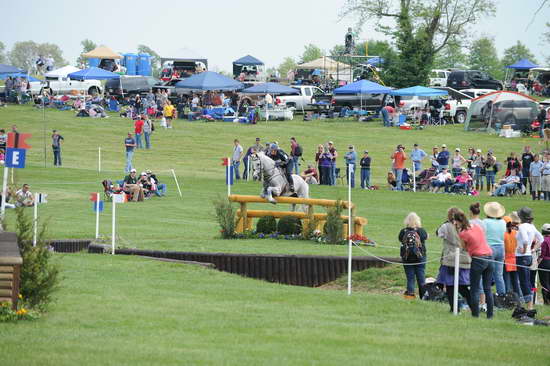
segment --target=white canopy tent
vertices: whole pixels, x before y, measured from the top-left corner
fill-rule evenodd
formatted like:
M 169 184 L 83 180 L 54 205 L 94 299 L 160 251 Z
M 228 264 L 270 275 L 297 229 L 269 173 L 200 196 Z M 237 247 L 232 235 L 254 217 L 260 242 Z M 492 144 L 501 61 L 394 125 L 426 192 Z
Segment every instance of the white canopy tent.
M 55 77 L 53 78 L 62 77 L 67 77 L 68 74 L 75 72 L 80 71 L 80 69 L 76 67 L 70 65 L 66 65 L 66 66 L 56 69 L 46 73 L 44 76 L 47 77 Z

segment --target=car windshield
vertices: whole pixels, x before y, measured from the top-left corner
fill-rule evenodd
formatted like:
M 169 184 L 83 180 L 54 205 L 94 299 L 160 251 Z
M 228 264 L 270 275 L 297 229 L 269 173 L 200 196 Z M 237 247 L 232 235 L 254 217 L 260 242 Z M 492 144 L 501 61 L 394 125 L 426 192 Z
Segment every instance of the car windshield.
M 430 77 L 433 78 L 446 78 L 445 73 L 440 71 L 432 71 Z

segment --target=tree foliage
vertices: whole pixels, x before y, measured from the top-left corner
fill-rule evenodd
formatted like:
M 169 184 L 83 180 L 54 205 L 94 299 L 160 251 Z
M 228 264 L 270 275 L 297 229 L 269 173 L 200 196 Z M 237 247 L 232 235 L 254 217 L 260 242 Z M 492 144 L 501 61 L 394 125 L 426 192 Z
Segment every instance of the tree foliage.
M 503 73 L 502 64 L 498 57 L 494 39 L 487 37 L 482 37 L 473 42 L 469 49 L 469 57 L 468 62 L 471 69 L 483 71 L 488 73 L 495 78 L 499 79 L 503 79 Z
M 543 33 L 542 37 L 543 39 L 544 44 L 546 45 L 547 49 L 550 48 L 550 22 L 548 22 L 547 21 L 546 26 L 547 31 Z M 550 64 L 550 53 L 549 53 L 546 59 L 546 63 L 549 64 Z
M 281 78 L 286 78 L 288 72 L 291 70 L 295 69 L 297 65 L 296 64 L 295 60 L 291 57 L 286 57 L 283 61 L 278 67 L 278 71 Z
M 6 53 L 5 51 L 5 47 L 4 43 L 0 41 L 0 63 L 6 63 L 7 61 Z
M 317 59 L 323 56 L 323 53 L 321 49 L 317 46 L 313 44 L 309 44 L 305 46 L 304 47 L 304 51 L 301 57 L 301 63 L 304 63 L 312 61 Z
M 502 60 L 502 64 L 505 66 L 511 65 L 520 60 L 525 58 L 529 60 L 534 63 L 538 63 L 535 57 L 529 49 L 525 44 L 518 40 L 516 44 L 504 50 L 504 54 Z
M 76 63 L 76 67 L 88 66 L 88 64 L 87 59 L 86 59 L 82 57 L 82 53 L 86 53 L 91 51 L 97 48 L 97 44 L 92 41 L 88 39 L 81 40 L 81 44 L 83 49 L 81 55 L 77 58 Z
M 461 43 L 456 40 L 452 40 L 435 56 L 434 63 L 434 68 L 440 69 L 453 68 L 464 68 L 467 64 L 467 56 Z
M 426 83 L 434 61 L 434 55 L 438 53 L 453 40 L 462 39 L 471 25 L 487 16 L 495 15 L 495 0 L 347 0 L 343 10 L 342 16 L 355 16 L 358 20 L 358 26 L 362 27 L 367 21 L 377 21 L 377 30 L 393 37 L 399 54 L 392 66 L 394 72 L 388 73 L 391 83 L 397 87 Z
M 150 55 L 151 56 L 151 60 L 152 72 L 153 76 L 157 77 L 160 75 L 161 63 L 161 58 L 159 54 L 147 45 L 140 44 L 137 49 L 139 53 L 146 53 Z
M 56 68 L 67 64 L 63 58 L 61 49 L 58 45 L 50 43 L 42 43 L 40 44 L 33 41 L 23 41 L 21 42 L 16 42 L 9 54 L 9 60 L 11 64 L 25 70 L 30 70 L 34 68 L 37 58 L 41 55 L 45 57 L 51 56 L 54 60 Z

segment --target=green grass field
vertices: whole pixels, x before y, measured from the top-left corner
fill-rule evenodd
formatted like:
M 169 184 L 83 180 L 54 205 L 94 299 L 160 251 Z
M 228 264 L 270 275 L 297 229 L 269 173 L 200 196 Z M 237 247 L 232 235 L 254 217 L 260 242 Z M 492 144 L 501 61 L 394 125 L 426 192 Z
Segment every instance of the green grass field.
M 319 290 L 276 285 L 200 268 L 133 258 L 79 254 L 54 256 L 62 267 L 64 280 L 57 301 L 46 316 L 35 322 L 0 326 L 0 353 L 8 365 L 83 364 L 313 364 L 353 363 L 410 364 L 443 362 L 450 364 L 545 364 L 545 329 L 519 326 L 510 320 L 510 312 L 498 312 L 494 321 L 470 319 L 469 313 L 453 319 L 446 305 L 405 301 L 393 293 L 404 290 L 402 270 L 398 267 L 354 273 L 354 287 L 360 291 L 348 298 L 342 290 L 342 280 Z M 267 240 L 220 240 L 211 201 L 227 192 L 220 158 L 231 154 L 233 138 L 239 138 L 245 148 L 258 136 L 264 141 L 278 141 L 287 150 L 289 137 L 295 136 L 304 148 L 304 158 L 311 163 L 317 144 L 332 140 L 342 154 L 351 143 L 359 150 L 368 149 L 373 157 L 373 182 L 383 188 L 393 149 L 400 142 L 409 150 L 416 141 L 428 152 L 433 145 L 445 143 L 450 147 L 493 149 L 501 162 L 510 151 L 520 152 L 525 143 L 540 149 L 536 139 L 503 139 L 488 135 L 464 132 L 460 126 L 436 127 L 417 132 L 381 128 L 379 123 L 360 123 L 352 121 L 272 122 L 252 126 L 229 123 L 206 123 L 177 120 L 173 130 L 156 130 L 152 138 L 153 150 L 137 150 L 133 161 L 138 171 L 153 169 L 168 186 L 169 196 L 117 206 L 119 246 L 152 249 L 217 252 L 346 255 L 346 246 L 321 245 L 306 241 Z M 17 184 L 29 183 L 33 192 L 48 193 L 48 203 L 39 207 L 41 221 L 47 221 L 49 238 L 91 238 L 95 230 L 95 219 L 88 193 L 99 191 L 102 179 L 123 179 L 125 136 L 133 127 L 132 121 L 114 116 L 104 120 L 75 118 L 72 112 L 40 111 L 24 105 L 0 109 L 0 129 L 16 124 L 20 132 L 32 132 L 26 168 L 15 172 Z M 357 214 L 370 220 L 365 233 L 379 244 L 377 248 L 354 249 L 354 255 L 398 255 L 396 238 L 407 212 L 417 211 L 430 235 L 445 218 L 446 209 L 453 205 L 464 209 L 475 200 L 486 202 L 492 199 L 484 194 L 478 198 L 452 195 L 388 191 L 384 188 L 378 191 L 354 190 L 352 199 L 358 208 Z M 549 203 L 530 201 L 525 195 L 499 199 L 509 212 L 527 204 L 534 209 L 537 227 L 550 219 Z M 57 128 L 64 137 L 63 168 L 53 168 L 49 134 Z M 347 199 L 347 187 L 340 185 L 335 187 L 313 186 L 310 195 L 316 198 Z M 239 182 L 231 188 L 234 194 L 259 194 L 260 184 L 252 182 Z M 111 207 L 109 203 L 101 216 L 101 235 L 110 236 Z M 436 259 L 442 244 L 434 237 L 428 241 L 430 259 Z M 183 191 L 183 198 L 179 197 L 169 169 L 175 169 Z M 427 275 L 435 276 L 439 264 L 435 260 L 428 265 Z M 97 147 L 102 148 L 102 173 L 97 172 Z M 8 228 L 14 228 L 13 212 L 8 211 Z M 44 128 L 46 132 L 46 164 L 44 168 Z M 269 209 L 263 203 L 251 207 Z M 274 209 L 288 210 L 285 204 Z

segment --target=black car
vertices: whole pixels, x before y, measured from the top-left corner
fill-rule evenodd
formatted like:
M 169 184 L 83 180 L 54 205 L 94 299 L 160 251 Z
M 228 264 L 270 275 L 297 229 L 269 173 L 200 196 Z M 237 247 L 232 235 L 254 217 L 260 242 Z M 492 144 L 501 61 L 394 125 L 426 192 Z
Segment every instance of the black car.
M 494 79 L 491 76 L 484 72 L 473 70 L 462 70 L 458 71 L 452 71 L 449 75 L 447 79 L 447 86 L 453 88 L 457 90 L 466 89 L 487 89 L 502 90 L 503 86 L 502 82 Z
M 123 91 L 124 95 L 133 95 L 145 93 L 149 92 L 152 88 L 160 83 L 159 80 L 151 76 L 121 76 L 120 79 L 112 79 L 107 81 L 105 86 L 105 90 L 111 95 L 117 96 L 121 96 Z

